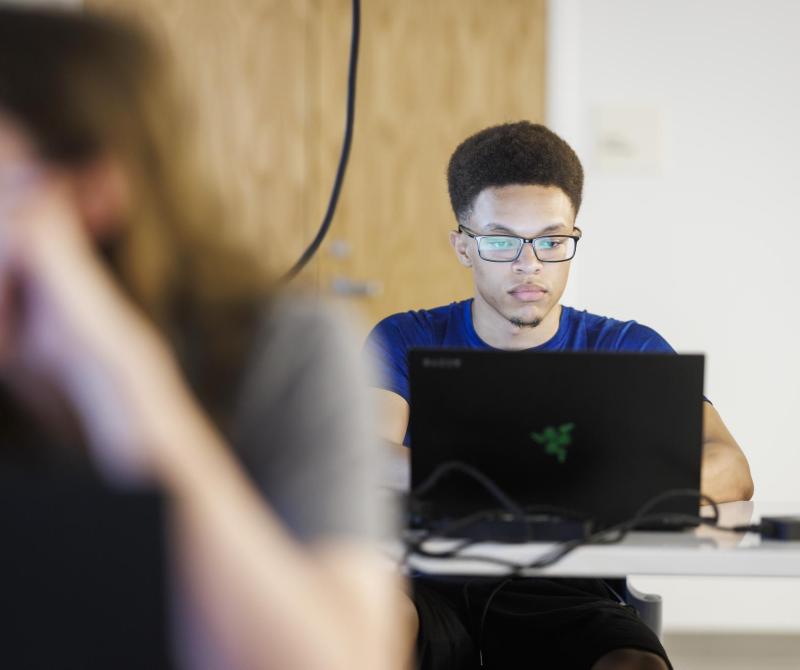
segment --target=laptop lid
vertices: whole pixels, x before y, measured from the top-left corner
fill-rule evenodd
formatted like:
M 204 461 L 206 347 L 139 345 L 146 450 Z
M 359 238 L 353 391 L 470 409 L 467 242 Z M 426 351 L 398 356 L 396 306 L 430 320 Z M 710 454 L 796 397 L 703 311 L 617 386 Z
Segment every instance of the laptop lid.
M 653 496 L 672 489 L 699 489 L 702 442 L 703 355 L 616 353 L 546 353 L 442 349 L 417 349 L 410 352 L 410 388 L 411 474 L 412 490 L 420 487 L 442 463 L 459 460 L 488 476 L 521 507 L 534 511 L 551 506 L 594 519 L 601 528 L 628 519 Z M 451 473 L 420 497 L 428 521 L 455 519 L 488 507 L 499 507 L 498 501 L 467 476 Z M 697 499 L 677 498 L 658 506 L 657 511 L 697 515 Z
M 43 471 L 0 466 L 0 536 L 2 543 L 0 558 L 0 624 L 4 633 L 0 652 L 0 666 L 10 668 L 158 669 L 174 667 L 169 630 L 163 501 L 156 492 L 122 492 L 111 489 L 87 473 Z

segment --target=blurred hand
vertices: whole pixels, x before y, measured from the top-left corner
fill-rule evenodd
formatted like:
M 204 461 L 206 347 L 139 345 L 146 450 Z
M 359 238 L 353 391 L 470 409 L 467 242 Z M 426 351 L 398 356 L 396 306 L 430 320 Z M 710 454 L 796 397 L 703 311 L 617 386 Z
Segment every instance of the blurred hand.
M 10 366 L 57 385 L 75 407 L 90 441 L 99 466 L 114 478 L 135 479 L 150 475 L 155 455 L 147 452 L 153 426 L 160 414 L 170 412 L 170 391 L 180 387 L 171 356 L 151 326 L 124 295 L 97 254 L 82 223 L 66 182 L 56 174 L 30 169 L 19 172 L 24 176 L 0 187 L 0 372 Z

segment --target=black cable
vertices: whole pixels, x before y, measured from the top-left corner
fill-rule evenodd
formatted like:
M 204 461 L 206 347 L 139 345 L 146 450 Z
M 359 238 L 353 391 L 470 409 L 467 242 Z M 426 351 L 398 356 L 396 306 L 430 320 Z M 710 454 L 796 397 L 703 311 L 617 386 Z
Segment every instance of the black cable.
M 420 498 L 438 484 L 443 477 L 454 472 L 459 472 L 472 478 L 480 484 L 508 511 L 516 517 L 523 518 L 525 513 L 522 507 L 504 492 L 502 488 L 489 477 L 476 468 L 460 461 L 453 460 L 441 464 L 417 487 L 410 493 L 412 501 Z
M 400 560 L 401 565 L 405 565 L 412 554 L 427 558 L 442 559 L 455 558 L 459 556 L 463 550 L 472 545 L 479 544 L 485 540 L 477 538 L 462 538 L 450 548 L 437 551 L 432 551 L 425 548 L 425 543 L 432 538 L 442 539 L 450 537 L 460 529 L 474 524 L 479 521 L 502 520 L 496 510 L 483 510 L 459 518 L 441 527 L 423 530 L 417 533 L 412 540 L 408 534 L 405 540 L 405 551 L 403 556 Z M 477 560 L 498 565 L 512 569 L 516 569 L 520 567 L 515 563 L 506 559 L 488 556 L 478 556 Z M 556 515 L 551 515 L 547 517 L 540 517 L 540 520 L 549 519 L 555 523 L 564 521 L 564 517 Z
M 611 585 L 608 579 L 602 579 L 605 586 L 616 599 L 620 604 L 625 604 L 625 600 L 623 596 Z
M 647 514 L 657 505 L 669 499 L 685 497 L 697 498 L 701 501 L 705 500 L 711 505 L 714 513 L 712 524 L 718 523 L 719 517 L 719 510 L 716 501 L 699 491 L 691 489 L 675 489 L 663 492 L 646 501 L 630 519 L 583 537 L 570 540 L 559 545 L 555 549 L 536 560 L 526 565 L 519 566 L 517 572 L 528 569 L 540 569 L 548 567 L 559 561 L 578 547 L 591 544 L 612 544 L 621 542 L 631 530 L 639 526 L 657 523 L 675 525 L 679 524 L 702 523 L 705 519 L 696 515 L 674 514 L 675 513 Z
M 441 527 L 428 529 L 418 534 L 413 540 L 406 536 L 405 549 L 400 565 L 406 565 L 411 555 L 440 559 L 455 558 L 466 548 L 481 541 L 467 537 L 448 549 L 434 552 L 424 549 L 424 543 L 432 537 L 448 537 L 459 530 L 480 521 L 487 521 L 498 518 L 503 511 L 510 513 L 514 519 L 524 520 L 526 514 L 541 513 L 546 514 L 555 520 L 562 520 L 566 518 L 584 518 L 570 510 L 566 510 L 549 505 L 529 506 L 524 509 L 517 503 L 494 481 L 474 466 L 455 460 L 442 463 L 419 485 L 409 494 L 409 501 L 412 505 L 441 482 L 445 476 L 456 473 L 468 476 L 479 484 L 503 506 L 499 509 L 484 509 L 456 519 Z M 508 568 L 516 573 L 518 569 L 517 564 L 502 558 L 488 557 L 480 557 L 481 562 L 488 562 Z
M 465 559 L 508 567 L 510 576 L 517 576 L 525 570 L 546 568 L 554 564 L 578 547 L 591 544 L 611 544 L 621 542 L 634 528 L 655 524 L 684 524 L 707 525 L 721 531 L 732 532 L 759 532 L 761 524 L 724 527 L 719 525 L 719 509 L 716 501 L 699 491 L 690 489 L 675 489 L 657 495 L 644 503 L 630 519 L 582 537 L 562 542 L 545 555 L 527 564 L 521 564 L 493 556 L 469 555 Z M 442 533 L 435 530 L 425 532 L 414 541 L 407 540 L 402 563 L 406 564 L 411 555 L 442 559 L 457 558 L 466 547 L 479 543 L 479 540 L 466 539 L 447 550 L 436 552 L 427 551 L 422 544 L 433 536 L 442 537 Z M 714 513 L 711 518 L 688 514 L 666 513 L 650 514 L 651 510 L 662 502 L 677 497 L 692 497 L 709 503 Z M 491 518 L 495 510 L 484 510 L 455 521 L 444 529 L 450 531 L 468 525 L 476 518 Z M 462 472 L 474 475 L 473 468 L 459 464 Z M 493 481 L 493 486 L 499 488 Z
M 441 464 L 418 486 L 410 493 L 409 500 L 411 505 L 441 482 L 445 476 L 455 473 L 466 475 L 476 481 L 502 505 L 502 509 L 484 509 L 459 518 L 441 527 L 429 529 L 422 532 L 413 540 L 406 539 L 406 547 L 401 562 L 402 566 L 406 564 L 410 556 L 414 554 L 431 558 L 453 558 L 466 548 L 480 540 L 466 538 L 447 550 L 432 552 L 424 549 L 424 543 L 433 536 L 440 537 L 448 537 L 459 530 L 477 522 L 497 519 L 505 511 L 511 514 L 514 519 L 524 520 L 526 514 L 539 513 L 547 514 L 554 519 L 562 519 L 577 516 L 573 511 L 561 509 L 550 505 L 530 506 L 524 509 L 508 495 L 489 477 L 473 466 L 457 461 L 448 461 Z M 515 564 L 503 559 L 487 559 L 496 564 L 506 567 L 513 568 Z
M 450 558 L 455 556 L 466 547 L 478 541 L 470 539 L 465 539 L 450 549 L 442 552 L 429 552 L 424 549 L 423 544 L 434 535 L 438 537 L 449 537 L 452 533 L 479 521 L 488 520 L 494 518 L 495 514 L 493 510 L 482 510 L 455 520 L 439 529 L 427 529 L 418 533 L 418 537 L 413 540 L 406 539 L 406 548 L 402 560 L 403 566 L 412 554 L 436 558 Z
M 492 601 L 495 597 L 508 583 L 512 581 L 513 577 L 508 577 L 497 585 L 495 587 L 490 594 L 483 608 L 480 620 L 478 640 L 479 662 L 481 667 L 484 667 L 485 656 L 483 650 L 483 638 L 486 618 L 487 618 L 490 606 Z
M 352 144 L 355 108 L 356 81 L 360 35 L 360 0 L 352 0 L 352 29 L 349 59 L 345 129 L 341 153 L 333 186 L 324 218 L 316 236 L 295 264 L 283 277 L 282 281 L 288 282 L 292 279 L 302 270 L 319 248 L 331 225 L 338 201 Z

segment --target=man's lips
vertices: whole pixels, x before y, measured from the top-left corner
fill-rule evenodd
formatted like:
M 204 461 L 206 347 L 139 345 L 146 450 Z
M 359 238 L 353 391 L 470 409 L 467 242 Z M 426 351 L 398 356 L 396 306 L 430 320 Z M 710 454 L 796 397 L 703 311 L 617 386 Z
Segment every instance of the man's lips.
M 508 292 L 516 299 L 523 302 L 534 302 L 539 300 L 547 293 L 547 289 L 539 285 L 518 285 Z

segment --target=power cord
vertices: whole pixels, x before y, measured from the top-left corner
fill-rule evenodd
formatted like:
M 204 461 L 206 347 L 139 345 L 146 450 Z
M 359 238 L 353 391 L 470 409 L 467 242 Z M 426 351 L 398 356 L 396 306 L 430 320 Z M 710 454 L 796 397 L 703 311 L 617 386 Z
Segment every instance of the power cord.
M 539 521 L 563 522 L 567 520 L 588 522 L 587 518 L 570 510 L 550 505 L 528 506 L 523 508 L 492 479 L 476 468 L 460 461 L 449 461 L 439 465 L 424 482 L 414 489 L 409 497 L 409 504 L 412 508 L 427 493 L 438 485 L 447 476 L 454 474 L 464 475 L 475 481 L 499 503 L 499 507 L 482 509 L 459 518 L 439 527 L 423 529 L 413 534 L 407 533 L 405 539 L 405 551 L 400 564 L 406 565 L 410 556 L 415 554 L 433 558 L 455 558 L 466 548 L 481 541 L 475 538 L 464 538 L 446 550 L 434 552 L 426 550 L 423 544 L 432 537 L 455 537 L 458 531 L 478 523 L 502 519 L 523 522 L 532 515 L 536 515 Z M 511 568 L 517 567 L 515 563 L 495 557 L 485 557 L 480 560 Z
M 503 508 L 517 517 L 522 518 L 524 514 L 523 508 L 504 492 L 502 488 L 489 477 L 476 468 L 460 461 L 448 461 L 437 466 L 427 479 L 412 492 L 412 499 L 418 499 L 435 487 L 444 477 L 453 473 L 462 473 L 475 480 L 497 500 Z
M 345 132 L 338 166 L 327 209 L 320 227 L 315 237 L 291 269 L 283 276 L 282 281 L 287 282 L 291 281 L 306 265 L 319 248 L 331 225 L 338 201 L 344 178 L 352 143 L 354 123 L 356 84 L 360 33 L 360 0 L 352 0 L 352 27 L 349 57 Z
M 719 507 L 715 500 L 699 491 L 692 489 L 676 489 L 663 492 L 646 501 L 631 518 L 615 525 L 568 540 L 557 543 L 553 549 L 534 561 L 524 564 L 492 556 L 469 554 L 469 560 L 508 567 L 510 576 L 518 576 L 526 570 L 550 567 L 580 546 L 620 543 L 633 530 L 644 526 L 651 527 L 656 524 L 673 526 L 682 525 L 707 525 L 722 531 L 735 532 L 762 532 L 763 524 L 751 524 L 726 527 L 719 525 Z M 459 461 L 450 461 L 439 465 L 428 478 L 411 492 L 410 501 L 411 506 L 423 495 L 433 489 L 447 474 L 460 473 L 473 479 L 492 495 L 501 505 L 501 509 L 491 508 L 478 511 L 453 521 L 439 528 L 431 528 L 407 533 L 405 540 L 405 550 L 401 562 L 406 567 L 412 555 L 441 559 L 457 559 L 465 549 L 482 541 L 470 538 L 462 538 L 454 545 L 442 551 L 432 551 L 425 548 L 425 543 L 433 537 L 449 537 L 458 531 L 478 521 L 497 519 L 504 515 L 523 522 L 532 509 L 536 513 L 537 508 L 523 508 L 517 503 L 492 479 L 476 468 Z M 689 497 L 710 504 L 713 513 L 711 518 L 688 514 L 666 513 L 652 513 L 653 508 L 668 500 Z M 574 520 L 580 517 L 573 512 L 544 505 L 540 511 L 553 521 Z M 583 520 L 588 523 L 590 519 L 584 516 Z

